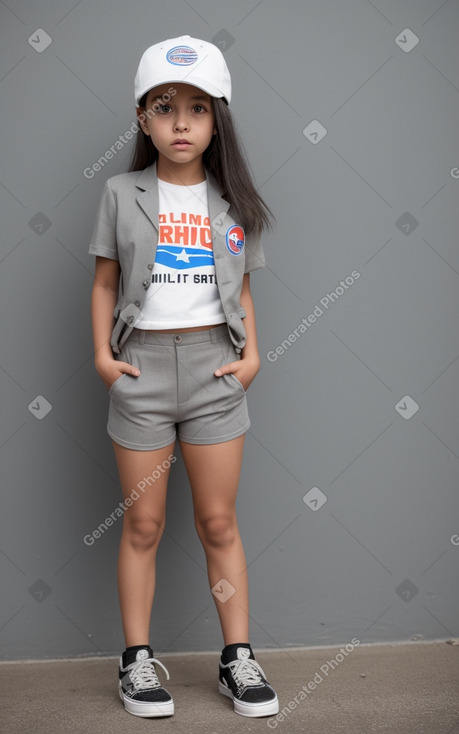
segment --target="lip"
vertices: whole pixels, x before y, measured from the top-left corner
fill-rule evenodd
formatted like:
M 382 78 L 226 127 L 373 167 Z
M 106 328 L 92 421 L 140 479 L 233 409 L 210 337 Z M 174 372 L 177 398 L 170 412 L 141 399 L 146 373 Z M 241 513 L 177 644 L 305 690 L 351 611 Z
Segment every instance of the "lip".
M 186 148 L 190 146 L 191 144 L 188 140 L 184 139 L 178 139 L 174 141 L 173 140 L 172 146 L 178 148 Z

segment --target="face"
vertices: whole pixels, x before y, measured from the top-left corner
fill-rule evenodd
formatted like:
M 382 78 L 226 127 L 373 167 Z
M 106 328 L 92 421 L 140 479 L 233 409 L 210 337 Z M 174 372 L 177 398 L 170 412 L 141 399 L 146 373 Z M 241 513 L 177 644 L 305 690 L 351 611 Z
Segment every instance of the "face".
M 178 166 L 202 164 L 202 155 L 210 143 L 215 130 L 215 119 L 211 96 L 194 86 L 181 83 L 160 85 L 149 91 L 145 108 L 136 108 L 142 130 L 150 136 L 159 154 L 158 164 L 167 164 L 169 168 Z

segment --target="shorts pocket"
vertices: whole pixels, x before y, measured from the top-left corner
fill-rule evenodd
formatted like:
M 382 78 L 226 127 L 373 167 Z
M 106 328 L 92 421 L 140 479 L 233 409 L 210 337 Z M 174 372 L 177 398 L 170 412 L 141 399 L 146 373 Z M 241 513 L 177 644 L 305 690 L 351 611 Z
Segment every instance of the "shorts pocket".
M 236 352 L 234 346 L 229 338 L 225 346 L 222 345 L 223 357 L 225 364 L 232 362 L 241 360 L 240 354 Z M 246 395 L 246 392 L 242 384 L 236 376 L 232 373 L 225 373 L 223 376 L 234 387 L 235 386 Z
M 122 348 L 120 352 L 116 357 L 117 361 L 120 361 L 132 364 L 130 351 L 126 343 Z M 110 387 L 108 393 L 110 397 L 114 393 L 125 380 L 129 376 L 127 373 L 123 373 L 114 381 Z
M 242 384 L 236 376 L 232 373 L 229 373 L 224 376 L 228 377 L 231 380 L 236 383 L 236 384 L 245 395 L 245 389 Z
M 112 395 L 114 391 L 118 388 L 121 383 L 128 375 L 124 372 L 120 377 L 115 380 L 110 387 L 109 390 L 108 395 Z

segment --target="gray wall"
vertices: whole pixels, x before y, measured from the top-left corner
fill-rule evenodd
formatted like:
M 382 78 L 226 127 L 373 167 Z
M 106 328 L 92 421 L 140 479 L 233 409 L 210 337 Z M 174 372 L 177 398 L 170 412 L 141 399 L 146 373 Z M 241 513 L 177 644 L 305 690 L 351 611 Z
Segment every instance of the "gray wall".
M 263 240 L 269 267 L 252 275 L 263 369 L 248 391 L 252 425 L 247 436 L 238 510 L 248 563 L 251 598 L 251 642 L 256 647 L 318 646 L 337 643 L 449 638 L 458 635 L 459 362 L 458 358 L 459 254 L 457 243 L 459 168 L 457 128 L 459 6 L 456 0 L 349 0 L 231 2 L 199 0 L 113 2 L 12 0 L 1 3 L 1 259 L 0 456 L 2 472 L 0 649 L 2 659 L 118 654 L 123 644 L 116 588 L 116 561 L 121 519 L 90 546 L 83 541 L 122 500 L 111 443 L 106 433 L 107 393 L 93 366 L 90 301 L 94 261 L 86 251 L 105 178 L 127 170 L 131 142 L 90 178 L 87 171 L 134 122 L 133 79 L 141 53 L 154 42 L 186 33 L 222 43 L 234 82 L 234 111 L 260 191 L 277 215 L 277 229 Z M 169 487 L 167 531 L 160 546 L 151 639 L 156 652 L 220 649 L 223 643 L 205 568 L 205 557 L 193 525 L 190 492 L 179 449 Z

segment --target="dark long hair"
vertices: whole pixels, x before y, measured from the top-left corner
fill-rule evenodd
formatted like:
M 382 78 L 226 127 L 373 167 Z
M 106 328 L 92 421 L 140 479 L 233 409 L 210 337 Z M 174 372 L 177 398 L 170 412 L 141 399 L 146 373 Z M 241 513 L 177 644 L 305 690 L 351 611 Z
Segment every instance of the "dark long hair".
M 217 133 L 203 154 L 203 162 L 205 167 L 216 180 L 222 195 L 233 207 L 246 233 L 260 234 L 263 230 L 269 228 L 274 217 L 271 211 L 256 190 L 242 146 L 228 105 L 221 98 L 212 98 Z M 143 132 L 138 122 L 138 129 L 136 137 L 136 144 L 133 152 L 129 169 L 131 171 L 143 170 L 154 163 L 158 158 L 158 152 L 150 137 Z M 140 101 L 139 106 L 145 108 L 147 92 Z

